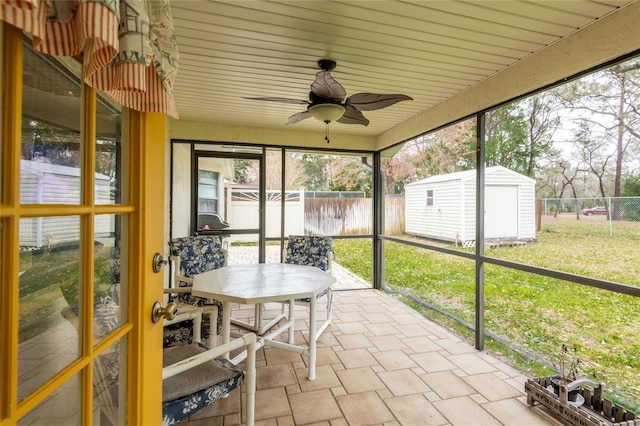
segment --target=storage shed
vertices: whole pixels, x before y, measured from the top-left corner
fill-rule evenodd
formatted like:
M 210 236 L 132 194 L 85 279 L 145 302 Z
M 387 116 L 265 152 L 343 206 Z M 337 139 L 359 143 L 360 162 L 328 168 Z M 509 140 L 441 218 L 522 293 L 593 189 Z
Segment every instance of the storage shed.
M 448 241 L 465 243 L 475 241 L 476 223 L 476 170 L 469 170 L 460 172 L 434 176 L 409 184 L 405 185 L 405 230 L 407 234 Z M 485 169 L 485 240 L 535 240 L 535 180 L 501 166 L 493 166 Z

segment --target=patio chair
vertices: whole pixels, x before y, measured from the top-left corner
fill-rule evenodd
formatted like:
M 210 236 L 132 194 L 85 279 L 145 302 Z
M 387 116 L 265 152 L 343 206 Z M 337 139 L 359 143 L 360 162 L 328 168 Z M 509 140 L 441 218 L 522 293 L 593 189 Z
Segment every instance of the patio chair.
M 333 260 L 335 255 L 332 249 L 332 238 L 320 236 L 294 236 L 289 236 L 287 245 L 283 251 L 283 263 L 311 266 L 319 268 L 329 274 L 331 274 Z M 330 287 L 326 290 L 316 295 L 316 299 L 327 296 L 326 318 L 322 325 L 317 329 L 317 337 L 321 334 L 331 322 L 332 291 Z M 309 306 L 310 302 L 309 298 L 295 300 L 294 305 L 298 305 Z M 294 306 L 290 306 L 289 311 L 289 322 L 294 325 Z M 293 343 L 294 326 L 289 329 L 289 343 Z
M 203 408 L 225 397 L 244 381 L 246 385 L 244 404 L 246 412 L 246 425 L 253 425 L 255 414 L 255 371 L 256 337 L 252 332 L 210 350 L 198 343 L 186 343 L 178 344 L 173 340 L 171 347 L 163 343 L 163 365 L 162 374 L 163 386 L 162 409 L 162 425 L 171 425 L 187 418 Z M 118 424 L 117 405 L 119 386 L 119 374 L 122 354 L 117 343 L 94 362 L 94 394 L 98 403 L 99 412 L 105 415 L 112 424 Z M 96 308 L 96 329 L 105 336 L 115 329 L 118 323 L 118 306 L 109 298 Z M 195 323 L 193 341 L 201 341 L 200 328 L 203 312 L 195 310 L 189 312 L 179 313 L 171 320 L 164 320 L 163 325 L 165 332 L 173 324 L 191 320 Z M 222 356 L 228 353 L 243 348 L 247 349 L 231 361 Z M 237 364 L 246 358 L 245 370 L 240 369 Z
M 217 336 L 221 330 L 222 318 L 222 304 L 219 300 L 201 298 L 191 294 L 191 288 L 193 284 L 192 276 L 225 266 L 227 262 L 227 251 L 224 247 L 219 236 L 190 236 L 188 237 L 176 238 L 169 241 L 171 271 L 170 288 L 165 289 L 165 293 L 171 294 L 170 299 L 178 304 L 178 312 L 187 312 L 195 310 L 203 312 L 202 329 L 202 339 L 207 339 L 208 347 L 214 347 L 217 342 Z M 173 332 L 164 334 L 167 339 L 175 338 L 176 343 L 188 340 L 188 336 L 193 334 L 183 323 L 172 326 Z
M 163 350 L 163 368 L 162 372 L 163 384 L 162 425 L 171 425 L 189 417 L 201 409 L 214 403 L 227 395 L 245 381 L 244 405 L 246 412 L 246 425 L 254 425 L 256 377 L 255 365 L 256 351 L 256 335 L 249 333 L 214 348 L 208 349 L 196 343 L 171 346 Z M 231 360 L 224 358 L 225 354 L 245 347 L 246 352 Z M 246 355 L 245 371 L 236 366 Z M 195 314 L 202 315 L 202 311 Z

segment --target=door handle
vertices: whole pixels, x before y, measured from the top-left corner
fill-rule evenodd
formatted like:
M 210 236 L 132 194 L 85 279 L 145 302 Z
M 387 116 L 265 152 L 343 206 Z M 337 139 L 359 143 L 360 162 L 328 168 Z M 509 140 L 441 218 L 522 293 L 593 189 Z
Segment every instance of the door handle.
M 164 318 L 168 320 L 172 320 L 174 319 L 178 309 L 177 304 L 173 302 L 169 302 L 166 306 L 163 306 L 160 301 L 156 301 L 153 306 L 152 311 L 152 322 L 156 323 Z
M 154 273 L 159 273 L 168 262 L 161 253 L 155 253 L 152 264 L 153 269 Z

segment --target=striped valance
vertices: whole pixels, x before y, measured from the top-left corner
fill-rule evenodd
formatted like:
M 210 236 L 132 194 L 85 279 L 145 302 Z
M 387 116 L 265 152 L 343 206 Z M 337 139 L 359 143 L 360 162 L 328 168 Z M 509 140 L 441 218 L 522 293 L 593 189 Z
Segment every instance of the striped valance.
M 0 5 L 0 19 L 19 28 L 33 36 L 34 47 L 42 53 L 57 56 L 71 56 L 82 55 L 84 81 L 89 85 L 103 91 L 124 106 L 140 111 L 159 112 L 178 119 L 173 94 L 173 86 L 178 66 L 178 53 L 169 0 L 1 0 Z

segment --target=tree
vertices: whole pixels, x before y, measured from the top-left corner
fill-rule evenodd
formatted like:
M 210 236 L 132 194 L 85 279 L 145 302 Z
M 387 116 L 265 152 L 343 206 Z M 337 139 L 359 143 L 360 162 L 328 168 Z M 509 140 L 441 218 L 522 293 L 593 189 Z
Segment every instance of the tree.
M 608 165 L 613 171 L 613 193 L 615 204 L 613 212 L 615 219 L 619 210 L 618 199 L 622 191 L 622 179 L 626 162 L 626 157 L 629 152 L 638 151 L 640 143 L 640 112 L 638 108 L 640 104 L 640 59 L 635 58 L 627 62 L 619 64 L 602 71 L 583 78 L 572 84 L 568 85 L 564 93 L 564 100 L 566 105 L 580 113 L 580 129 L 584 134 L 587 130 L 598 135 L 598 145 L 604 150 L 610 152 L 609 156 L 611 160 Z M 600 182 L 600 193 L 603 194 L 602 177 L 605 172 L 598 167 L 591 167 Z M 587 153 L 591 158 L 596 156 L 592 144 Z M 584 141 L 578 141 L 579 145 Z
M 560 160 L 558 163 L 558 167 L 562 176 L 563 180 L 563 191 L 565 186 L 567 186 L 571 189 L 574 202 L 574 207 L 577 219 L 579 220 L 580 218 L 581 207 L 578 201 L 579 198 L 578 193 L 577 184 L 580 180 L 578 176 L 584 171 L 578 167 L 574 167 L 568 162 L 564 160 Z
M 399 194 L 404 193 L 404 185 L 430 176 L 464 170 L 474 169 L 475 165 L 476 144 L 475 139 L 475 119 L 460 122 L 440 130 L 418 137 L 407 142 L 390 158 L 383 158 L 381 166 L 385 181 L 385 190 L 387 194 Z
M 256 171 L 252 167 L 253 160 L 241 159 L 234 159 L 234 181 L 241 184 L 252 183 L 255 181 L 255 175 Z
M 54 126 L 45 122 L 32 119 L 23 119 L 21 155 L 23 159 L 46 162 L 52 164 L 70 167 L 79 168 L 81 160 L 80 153 L 80 132 L 66 128 Z M 110 176 L 110 173 L 104 173 Z
M 475 134 L 475 120 L 467 120 L 417 138 L 407 143 L 407 151 L 415 153 L 413 163 L 416 169 L 414 174 L 417 178 L 421 178 L 475 168 L 476 139 Z
M 625 220 L 636 221 L 640 221 L 640 201 L 636 198 L 624 198 L 620 200 L 621 202 L 621 211 L 623 214 Z M 631 174 L 623 178 L 623 186 L 622 197 L 640 197 L 640 173 L 634 175 Z
M 587 123 L 581 122 L 579 128 L 575 134 L 575 140 L 578 145 L 581 158 L 587 169 L 597 178 L 597 186 L 599 194 L 603 199 L 607 197 L 606 185 L 607 175 L 609 168 L 608 166 L 615 155 L 605 137 L 597 137 L 593 136 Z
M 280 190 L 283 186 L 281 181 L 282 157 L 280 150 L 268 150 L 266 156 L 266 168 L 265 172 L 266 176 L 266 190 Z M 296 154 L 287 153 L 285 159 L 285 180 L 284 189 L 297 189 L 305 185 L 305 174 L 299 158 Z
M 372 174 L 370 166 L 364 164 L 362 158 L 342 157 L 331 163 L 334 170 L 333 177 L 329 185 L 329 189 L 333 191 L 359 191 L 364 192 L 366 197 L 371 197 L 372 191 Z
M 553 135 L 561 122 L 558 113 L 561 105 L 554 92 L 542 92 L 517 102 L 509 104 L 488 112 L 486 116 L 486 137 L 485 160 L 487 166 L 500 165 L 530 177 L 534 177 L 539 167 L 540 159 L 556 156 L 557 152 L 553 145 Z
M 524 114 L 519 109 L 517 104 L 513 103 L 487 112 L 485 119 L 485 137 L 486 141 L 485 150 L 485 161 L 487 167 L 499 165 L 521 173 L 526 169 L 525 165 L 526 151 L 524 148 L 526 144 L 526 122 Z
M 576 191 L 572 184 L 576 175 L 571 172 L 572 168 L 570 163 L 564 160 L 559 160 L 553 164 L 542 168 L 541 171 L 541 175 L 538 180 L 538 191 L 544 191 L 552 194 L 549 198 L 555 199 L 556 207 L 555 205 L 554 218 L 562 211 L 562 199 L 567 188 L 570 187 L 574 188 L 574 195 Z
M 623 178 L 623 183 L 621 196 L 630 197 L 640 197 L 640 173 L 635 175 L 631 174 Z
M 526 170 L 522 173 L 530 177 L 534 177 L 539 160 L 543 158 L 553 157 L 554 158 L 558 156 L 558 151 L 553 145 L 553 136 L 560 124 L 559 109 L 561 105 L 557 98 L 556 92 L 551 91 L 547 91 L 535 95 L 526 99 L 522 102 L 522 106 L 527 118 L 527 124 L 528 136 L 526 148 Z
M 305 153 L 301 155 L 301 163 L 303 167 L 306 178 L 304 184 L 307 189 L 311 191 L 324 191 L 329 189 L 329 172 L 328 167 L 330 160 L 329 156 L 323 154 Z
M 400 194 L 404 193 L 404 185 L 414 180 L 414 172 L 415 168 L 413 164 L 407 159 L 405 154 L 401 151 L 391 158 L 384 158 L 381 162 L 381 171 L 383 174 L 384 178 L 385 194 Z

